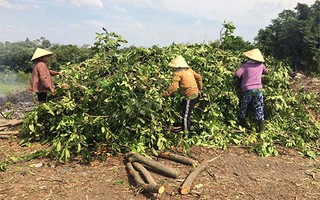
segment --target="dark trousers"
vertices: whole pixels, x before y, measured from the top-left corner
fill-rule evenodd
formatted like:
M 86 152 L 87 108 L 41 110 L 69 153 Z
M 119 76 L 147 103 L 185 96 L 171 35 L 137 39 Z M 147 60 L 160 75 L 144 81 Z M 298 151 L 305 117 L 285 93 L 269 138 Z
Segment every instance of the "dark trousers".
M 249 90 L 244 92 L 241 100 L 240 111 L 240 118 L 243 119 L 246 117 L 247 109 L 252 98 L 253 101 L 256 118 L 259 121 L 263 121 L 264 119 L 264 101 L 263 94 L 262 90 L 258 89 L 254 90 Z
M 196 103 L 199 102 L 199 96 L 196 98 L 191 100 L 185 99 L 183 100 L 181 104 L 182 104 L 182 130 L 185 131 L 187 130 L 190 131 L 191 123 L 191 114 L 193 110 Z
M 47 92 L 38 92 L 36 93 L 38 98 L 38 102 L 41 103 L 46 102 Z

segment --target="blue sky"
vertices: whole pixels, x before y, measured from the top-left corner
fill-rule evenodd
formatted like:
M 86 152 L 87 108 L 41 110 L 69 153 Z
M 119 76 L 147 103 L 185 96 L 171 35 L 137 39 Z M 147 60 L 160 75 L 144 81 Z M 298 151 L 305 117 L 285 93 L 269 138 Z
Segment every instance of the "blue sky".
M 81 45 L 86 44 L 93 44 L 96 36 L 96 32 L 101 33 L 102 27 L 121 35 L 128 41 L 128 45 L 145 46 L 157 45 L 162 46 L 170 45 L 172 43 L 197 43 L 208 42 L 217 40 L 224 21 L 234 23 L 236 27 L 235 35 L 243 37 L 247 41 L 252 42 L 259 30 L 271 24 L 271 19 L 276 19 L 279 13 L 285 9 L 293 10 L 297 3 L 305 3 L 309 5 L 314 4 L 315 0 L 194 0 L 0 0 L 0 42 L 10 41 L 11 42 L 23 41 L 27 38 L 34 40 L 44 37 L 53 43 Z

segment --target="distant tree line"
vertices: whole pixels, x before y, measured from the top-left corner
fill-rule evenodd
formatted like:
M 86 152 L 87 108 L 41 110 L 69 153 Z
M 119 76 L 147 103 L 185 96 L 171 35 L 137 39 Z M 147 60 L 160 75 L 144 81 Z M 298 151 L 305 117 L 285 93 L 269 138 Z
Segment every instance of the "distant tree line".
M 79 47 L 75 45 L 68 45 L 52 44 L 49 40 L 44 37 L 42 37 L 34 41 L 29 40 L 28 37 L 25 41 L 13 42 L 0 42 L 0 71 L 6 70 L 15 71 L 31 72 L 32 70 L 33 64 L 30 60 L 34 52 L 37 47 L 48 49 L 54 53 L 54 55 L 48 64 L 51 69 L 58 70 L 60 65 L 68 63 L 79 63 L 93 56 L 94 52 L 90 47 Z

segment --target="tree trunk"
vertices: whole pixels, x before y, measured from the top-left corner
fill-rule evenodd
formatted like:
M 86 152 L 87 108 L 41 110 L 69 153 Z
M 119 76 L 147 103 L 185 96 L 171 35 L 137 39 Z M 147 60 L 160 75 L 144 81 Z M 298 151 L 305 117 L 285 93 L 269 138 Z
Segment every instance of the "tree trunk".
M 189 158 L 179 155 L 168 152 L 158 152 L 158 156 L 162 158 L 165 158 L 179 163 L 192 166 L 195 167 L 198 165 L 198 162 L 190 158 Z
M 156 172 L 160 173 L 162 175 L 173 178 L 177 178 L 178 176 L 178 171 L 162 164 L 161 163 L 151 159 L 145 157 L 136 153 L 132 152 L 131 152 L 126 155 L 126 156 L 129 162 L 138 162 L 145 165 Z
M 134 180 L 136 184 L 136 188 L 139 190 L 146 191 L 151 193 L 155 193 L 162 194 L 164 191 L 164 186 L 162 186 L 151 184 L 146 184 L 140 176 L 136 170 L 135 170 L 130 162 L 128 162 L 127 165 L 128 172 L 132 177 Z

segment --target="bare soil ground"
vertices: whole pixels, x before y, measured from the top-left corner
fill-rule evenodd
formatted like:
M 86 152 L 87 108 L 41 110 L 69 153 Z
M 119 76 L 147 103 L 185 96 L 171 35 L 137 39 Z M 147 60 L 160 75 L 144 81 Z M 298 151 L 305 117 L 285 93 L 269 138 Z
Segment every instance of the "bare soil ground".
M 201 173 L 197 177 L 193 183 L 191 192 L 187 195 L 181 195 L 178 190 L 183 181 L 193 168 L 191 167 L 161 158 L 154 158 L 162 163 L 179 171 L 181 175 L 176 179 L 168 178 L 152 172 L 152 175 L 158 184 L 164 185 L 165 191 L 161 196 L 137 191 L 134 187 L 134 182 L 128 175 L 125 165 L 126 161 L 124 155 L 120 154 L 115 157 L 110 156 L 104 161 L 95 161 L 88 165 L 81 164 L 76 160 L 65 165 L 54 160 L 46 159 L 35 159 L 8 165 L 6 172 L 0 172 L 0 199 L 48 199 L 57 200 L 64 199 L 68 200 L 79 199 L 120 199 L 133 199 L 137 200 L 148 199 L 219 199 L 223 200 L 244 199 L 255 199 L 259 200 L 274 199 L 308 199 L 312 200 L 320 199 L 320 161 L 304 158 L 295 150 L 278 147 L 279 155 L 275 157 L 260 157 L 243 147 L 230 147 L 226 150 L 193 146 L 189 151 L 190 157 L 200 162 L 218 157 Z M 0 138 L 0 163 L 17 158 L 25 156 L 44 147 L 35 142 L 31 147 L 20 147 L 18 138 L 12 136 Z M 182 155 L 182 148 L 172 147 L 171 152 Z M 0 117 L 0 125 L 7 122 Z M 319 92 L 319 87 L 314 88 Z
M 139 193 L 133 188 L 134 184 L 126 171 L 124 155 L 119 155 L 115 157 L 110 157 L 105 161 L 96 161 L 88 165 L 82 165 L 75 161 L 64 165 L 48 159 L 38 159 L 9 165 L 7 171 L 0 173 L 0 199 L 120 199 L 220 199 L 315 199 L 320 199 L 320 161 L 302 158 L 295 150 L 281 149 L 279 156 L 263 158 L 252 153 L 248 153 L 247 149 L 239 147 L 231 147 L 226 150 L 214 149 L 199 147 L 193 147 L 190 151 L 190 156 L 200 161 L 208 160 L 215 157 L 221 156 L 212 162 L 203 173 L 199 174 L 192 185 L 192 189 L 190 195 L 182 195 L 178 192 L 183 180 L 192 169 L 192 167 L 164 159 L 156 159 L 166 165 L 176 169 L 180 172 L 180 176 L 176 179 L 169 178 L 153 173 L 152 174 L 157 183 L 165 185 L 165 192 L 159 196 L 146 193 Z M 0 140 L 0 161 L 16 157 L 27 155 L 33 151 L 42 148 L 38 143 L 30 147 L 19 147 L 17 139 Z M 177 154 L 182 152 L 178 149 L 173 149 Z

